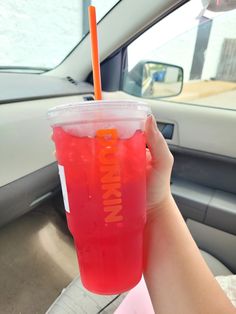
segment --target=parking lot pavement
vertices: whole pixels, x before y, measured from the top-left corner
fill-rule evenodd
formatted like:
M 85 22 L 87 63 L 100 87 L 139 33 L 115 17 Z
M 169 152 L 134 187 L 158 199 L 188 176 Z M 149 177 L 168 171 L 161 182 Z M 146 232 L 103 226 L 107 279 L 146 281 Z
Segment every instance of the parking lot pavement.
M 236 110 L 236 83 L 232 82 L 210 81 L 193 81 L 185 84 L 182 92 L 179 96 L 170 98 L 168 100 L 175 102 L 188 103 L 193 104 L 197 104 L 205 106 Z

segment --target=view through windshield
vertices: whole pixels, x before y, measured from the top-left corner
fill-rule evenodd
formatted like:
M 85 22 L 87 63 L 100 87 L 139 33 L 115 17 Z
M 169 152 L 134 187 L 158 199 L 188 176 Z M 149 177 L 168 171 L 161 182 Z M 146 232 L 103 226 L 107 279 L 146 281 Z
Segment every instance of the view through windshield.
M 8 68 L 33 67 L 33 68 L 48 69 L 52 68 L 59 64 L 78 43 L 88 31 L 88 26 L 87 7 L 91 4 L 96 6 L 97 16 L 97 22 L 120 0 L 95 0 L 91 1 L 83 0 L 46 0 L 42 1 L 34 0 L 5 0 L 0 2 L 0 40 L 1 44 L 0 57 L 0 69 Z

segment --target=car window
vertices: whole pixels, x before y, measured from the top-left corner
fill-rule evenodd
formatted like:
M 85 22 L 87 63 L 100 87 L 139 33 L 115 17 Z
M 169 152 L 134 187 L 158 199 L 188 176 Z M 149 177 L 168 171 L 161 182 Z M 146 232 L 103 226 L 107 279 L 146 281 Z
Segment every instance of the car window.
M 5 0 L 0 2 L 0 39 L 1 43 L 0 56 L 0 70 L 28 70 L 35 67 L 39 72 L 54 67 L 60 63 L 88 32 L 88 20 L 87 7 L 91 4 L 96 6 L 97 16 L 97 22 L 120 0 L 95 0 L 91 1 L 73 0 L 45 0 L 41 1 L 37 0 Z
M 208 10 L 201 5 L 201 1 L 194 0 L 189 2 L 153 26 L 128 46 L 127 51 L 128 59 L 123 82 L 123 90 L 136 96 L 143 97 L 156 92 L 155 97 L 145 97 L 148 98 L 156 98 L 162 96 L 161 91 L 158 95 L 158 89 L 155 91 L 155 84 L 163 82 L 166 74 L 166 66 L 171 65 L 176 65 L 182 67 L 184 71 L 184 82 L 182 91 L 178 96 L 162 99 L 174 102 L 188 103 L 205 106 L 229 109 L 236 109 L 236 9 L 220 12 Z M 162 66 L 162 70 L 150 74 L 151 80 L 148 91 L 136 93 L 137 88 L 137 84 L 130 85 L 131 77 L 137 76 L 137 67 L 146 63 L 154 62 L 161 64 L 155 66 Z M 176 82 L 180 81 L 181 76 L 181 72 L 175 72 Z M 142 84 L 147 81 L 147 72 L 144 73 L 144 66 Z

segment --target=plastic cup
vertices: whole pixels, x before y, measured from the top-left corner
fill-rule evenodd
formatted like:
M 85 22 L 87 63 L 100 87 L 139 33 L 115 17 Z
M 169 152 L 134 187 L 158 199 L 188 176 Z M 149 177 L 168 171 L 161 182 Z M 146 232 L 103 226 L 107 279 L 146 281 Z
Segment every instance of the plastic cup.
M 77 253 L 82 283 L 89 291 L 100 294 L 117 294 L 133 288 L 141 279 L 142 271 L 142 258 L 143 230 L 146 218 L 146 146 L 144 130 L 145 122 L 150 110 L 148 106 L 143 103 L 128 101 L 95 101 L 59 106 L 51 109 L 48 113 L 53 130 L 53 140 L 55 144 L 68 226 L 73 237 Z

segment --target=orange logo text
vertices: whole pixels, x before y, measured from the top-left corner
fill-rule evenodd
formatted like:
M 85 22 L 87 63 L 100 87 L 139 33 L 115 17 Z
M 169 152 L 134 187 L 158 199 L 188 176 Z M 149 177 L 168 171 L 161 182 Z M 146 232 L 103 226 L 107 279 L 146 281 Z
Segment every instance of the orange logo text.
M 122 211 L 121 186 L 120 169 L 118 161 L 116 156 L 117 148 L 117 144 L 118 134 L 116 129 L 104 129 L 96 131 L 96 135 L 99 140 L 100 147 L 99 156 L 100 169 L 101 177 L 100 181 L 102 185 L 102 189 L 103 193 L 102 197 L 103 199 L 103 209 L 106 214 L 105 221 L 106 223 L 114 222 L 119 222 L 123 220 Z

